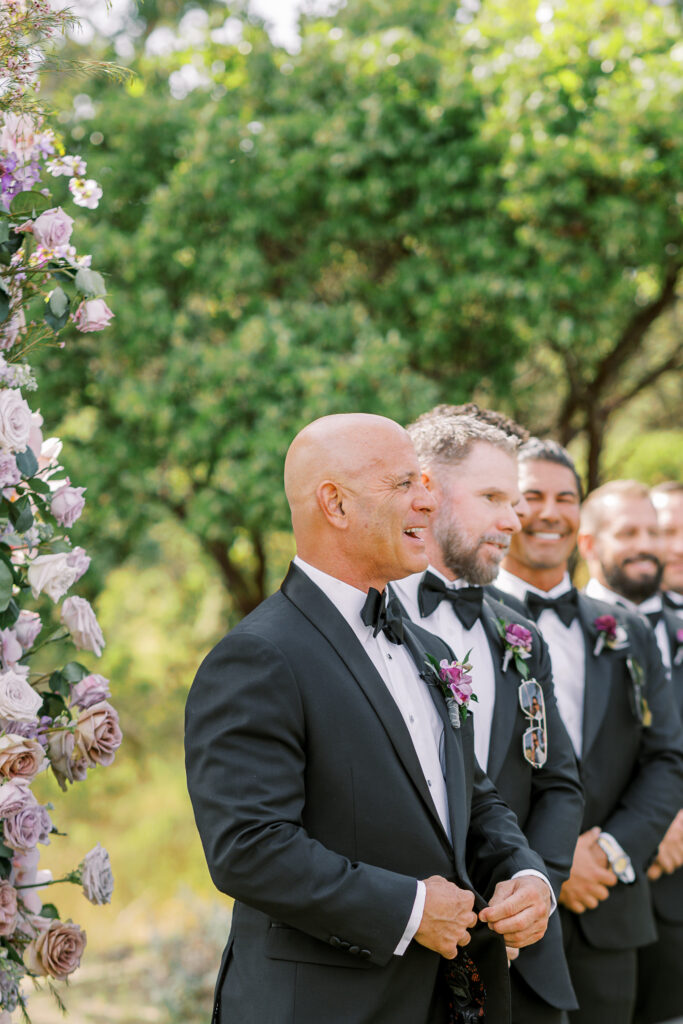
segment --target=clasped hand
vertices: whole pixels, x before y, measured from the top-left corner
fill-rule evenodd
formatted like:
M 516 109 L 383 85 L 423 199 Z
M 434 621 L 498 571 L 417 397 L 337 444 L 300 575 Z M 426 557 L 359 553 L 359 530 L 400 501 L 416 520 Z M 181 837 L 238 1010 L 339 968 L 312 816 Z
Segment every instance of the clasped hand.
M 664 874 L 671 874 L 683 865 L 683 809 L 679 811 L 667 831 L 660 844 L 656 858 L 649 868 L 647 873 L 649 878 L 654 881 Z
M 561 888 L 559 901 L 572 912 L 580 914 L 589 909 L 594 909 L 609 896 L 609 890 L 619 881 L 611 868 L 604 852 L 596 843 L 601 830 L 596 826 L 579 836 L 574 854 L 570 875 Z
M 480 920 L 503 937 L 509 948 L 520 948 L 539 940 L 545 932 L 552 903 L 549 887 L 543 880 L 535 876 L 521 876 L 511 880 L 498 883 L 489 904 L 478 916 L 474 911 L 474 894 L 437 875 L 425 880 L 426 892 L 425 905 L 421 922 L 415 936 L 416 941 L 450 959 L 456 958 L 458 949 L 470 943 L 470 931 Z

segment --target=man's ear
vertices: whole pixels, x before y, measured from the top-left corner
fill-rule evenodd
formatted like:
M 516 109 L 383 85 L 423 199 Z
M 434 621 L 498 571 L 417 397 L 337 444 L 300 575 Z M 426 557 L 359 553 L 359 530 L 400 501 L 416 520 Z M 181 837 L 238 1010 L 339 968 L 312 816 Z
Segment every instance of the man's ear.
M 341 486 L 330 480 L 321 482 L 316 491 L 317 500 L 323 514 L 330 525 L 338 529 L 346 529 L 349 523 L 344 505 L 344 497 Z
M 577 544 L 579 553 L 585 562 L 589 564 L 595 560 L 596 543 L 596 539 L 594 535 L 586 532 L 579 532 L 577 538 Z

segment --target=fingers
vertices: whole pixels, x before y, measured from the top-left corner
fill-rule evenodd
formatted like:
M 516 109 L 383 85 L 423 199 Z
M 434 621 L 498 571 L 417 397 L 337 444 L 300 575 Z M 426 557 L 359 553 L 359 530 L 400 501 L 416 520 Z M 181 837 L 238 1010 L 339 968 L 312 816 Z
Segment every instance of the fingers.
M 649 868 L 647 872 L 647 876 L 651 881 L 655 881 L 662 877 L 663 871 L 659 863 L 655 861 Z
M 514 960 L 519 957 L 519 949 L 511 946 L 506 946 L 507 960 L 508 958 L 508 965 Z

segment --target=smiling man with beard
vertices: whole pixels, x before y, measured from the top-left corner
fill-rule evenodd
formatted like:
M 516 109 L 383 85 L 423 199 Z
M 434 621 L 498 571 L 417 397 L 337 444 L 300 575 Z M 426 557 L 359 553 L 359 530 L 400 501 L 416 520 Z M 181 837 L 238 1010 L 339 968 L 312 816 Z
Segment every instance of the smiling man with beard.
M 580 1009 L 569 1014 L 573 1024 L 631 1024 L 636 1000 L 637 950 L 657 939 L 646 874 L 665 832 L 680 804 L 682 773 L 680 722 L 652 630 L 643 616 L 576 591 L 567 572 L 579 529 L 581 484 L 570 456 L 557 442 L 532 439 L 519 450 L 519 487 L 527 502 L 520 533 L 514 536 L 496 585 L 523 602 L 549 644 L 558 706 L 578 758 L 587 803 L 569 879 L 562 887 L 560 899 L 566 954 Z M 644 596 L 659 584 L 655 523 L 652 539 L 646 521 L 633 539 L 622 538 L 615 507 L 610 506 L 603 532 L 584 543 L 583 554 L 593 553 L 592 571 L 601 574 L 601 595 L 617 598 L 608 588 L 625 577 L 630 594 Z M 668 971 L 667 990 L 680 987 L 680 968 Z M 587 525 L 599 509 L 600 496 L 586 504 Z M 608 530 L 618 534 L 608 542 L 605 536 Z
M 462 415 L 442 405 L 421 416 L 408 430 L 418 454 L 424 481 L 437 502 L 425 537 L 429 569 L 391 584 L 410 619 L 446 640 L 461 661 L 468 654 L 477 702 L 473 714 L 476 756 L 514 812 L 532 848 L 544 858 L 556 895 L 568 875 L 583 812 L 583 800 L 571 744 L 556 708 L 547 648 L 531 621 L 484 593 L 483 586 L 492 581 L 520 523 L 515 510 L 521 499 L 517 482 L 516 450 L 518 439 L 477 416 Z M 512 1024 L 560 1024 L 576 1003 L 562 949 L 562 938 L 558 915 L 552 915 L 545 937 L 511 962 Z M 517 629 L 529 648 L 521 662 L 506 655 L 506 643 L 501 635 L 508 627 Z
M 679 655 L 681 618 L 664 603 L 660 589 L 668 554 L 662 533 L 662 524 L 670 528 L 672 517 L 658 517 L 651 492 L 636 480 L 612 481 L 591 493 L 583 508 L 578 544 L 592 575 L 585 591 L 597 598 L 644 613 L 654 629 L 662 660 L 672 681 L 679 712 L 683 715 L 683 658 Z M 680 976 L 680 965 L 683 960 L 683 810 L 679 810 L 660 845 L 656 859 L 648 871 L 659 940 L 639 950 L 639 980 L 637 1024 L 656 1024 L 683 1014 L 683 983 Z M 673 559 L 669 576 L 674 574 L 676 563 Z

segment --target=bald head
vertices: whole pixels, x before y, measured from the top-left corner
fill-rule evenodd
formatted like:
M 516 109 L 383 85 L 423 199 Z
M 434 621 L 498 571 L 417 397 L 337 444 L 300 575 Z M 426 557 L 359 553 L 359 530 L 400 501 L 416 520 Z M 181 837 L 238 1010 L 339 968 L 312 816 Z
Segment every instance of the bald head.
M 375 587 L 385 574 L 380 590 L 389 579 L 407 575 L 425 566 L 424 546 L 419 533 L 410 532 L 425 526 L 432 502 L 423 485 L 415 451 L 407 433 L 399 424 L 385 417 L 361 413 L 332 415 L 313 421 L 294 438 L 285 461 L 284 483 L 299 555 L 305 560 L 329 573 L 363 588 L 365 576 L 369 573 Z M 376 563 L 372 548 L 380 557 L 384 541 L 392 535 L 395 551 L 387 554 L 381 569 Z M 401 520 L 392 522 L 397 512 Z

